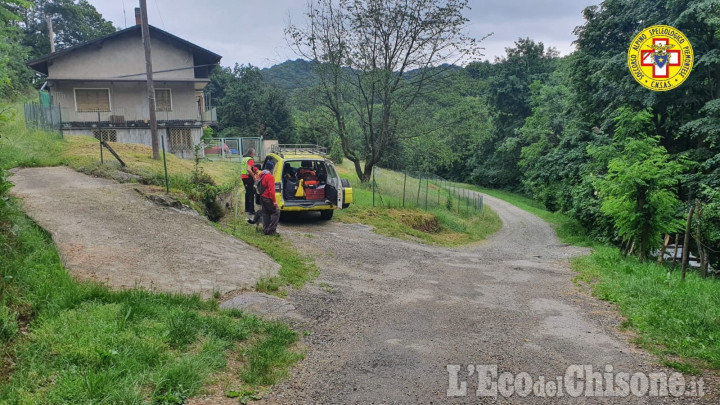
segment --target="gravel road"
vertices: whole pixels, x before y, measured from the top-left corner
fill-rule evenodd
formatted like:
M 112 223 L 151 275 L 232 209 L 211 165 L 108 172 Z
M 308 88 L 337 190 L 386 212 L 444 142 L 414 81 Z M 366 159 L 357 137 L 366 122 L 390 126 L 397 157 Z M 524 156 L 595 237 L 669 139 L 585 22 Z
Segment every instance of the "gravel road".
M 124 184 L 85 175 L 64 167 L 18 169 L 10 179 L 16 186 L 10 190 L 23 199 L 24 210 L 37 223 L 51 234 L 64 264 L 75 277 L 103 282 L 117 288 L 139 287 L 170 292 L 197 293 L 209 298 L 216 290 L 222 294 L 241 289 L 253 288 L 258 278 L 276 275 L 280 266 L 264 253 L 216 229 L 204 218 L 154 204 L 133 189 L 139 185 Z
M 659 366 L 651 356 L 628 343 L 628 337 L 616 332 L 621 321 L 610 304 L 594 299 L 573 283 L 568 259 L 589 251 L 561 244 L 546 222 L 500 200 L 485 195 L 485 201 L 500 215 L 505 227 L 481 245 L 455 249 L 431 247 L 380 236 L 365 226 L 308 220 L 281 223 L 281 231 L 298 248 L 314 256 L 321 271 L 319 279 L 299 290 L 289 290 L 288 299 L 300 317 L 310 321 L 298 323 L 307 349 L 307 358 L 297 365 L 287 381 L 273 388 L 263 403 L 318 403 L 322 404 L 423 403 L 673 403 L 682 400 L 698 403 L 717 403 L 716 390 L 706 385 L 704 398 L 603 398 L 541 397 L 499 396 L 496 400 L 476 397 L 477 373 L 468 378 L 467 365 L 497 365 L 498 372 L 527 373 L 536 382 L 541 375 L 548 381 L 564 375 L 569 365 L 592 365 L 595 371 L 604 372 L 607 364 L 616 372 L 673 372 Z M 460 365 L 459 380 L 467 383 L 467 396 L 448 397 L 449 379 L 448 365 Z

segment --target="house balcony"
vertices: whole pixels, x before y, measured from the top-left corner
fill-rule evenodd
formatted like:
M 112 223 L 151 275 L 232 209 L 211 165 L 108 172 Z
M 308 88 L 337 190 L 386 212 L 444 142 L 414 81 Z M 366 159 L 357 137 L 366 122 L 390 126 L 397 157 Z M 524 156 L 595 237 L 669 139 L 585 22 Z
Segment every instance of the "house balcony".
M 149 127 L 149 111 L 145 108 L 112 108 L 112 111 L 79 112 L 72 108 L 61 108 L 62 129 L 77 129 L 99 127 L 114 127 L 118 128 Z M 159 127 L 173 127 L 182 126 L 197 127 L 217 123 L 217 117 L 215 107 L 204 112 L 197 108 L 184 109 L 174 108 L 172 111 L 156 111 L 156 117 Z
M 208 123 L 217 123 L 217 112 L 215 107 L 209 109 L 202 112 L 202 118 L 203 122 Z

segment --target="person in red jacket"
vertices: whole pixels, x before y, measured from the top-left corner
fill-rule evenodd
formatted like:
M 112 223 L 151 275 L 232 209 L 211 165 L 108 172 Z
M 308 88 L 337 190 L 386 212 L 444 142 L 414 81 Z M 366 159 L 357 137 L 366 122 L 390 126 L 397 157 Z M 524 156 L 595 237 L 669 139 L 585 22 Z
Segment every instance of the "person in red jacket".
M 260 175 L 261 183 L 265 191 L 260 195 L 263 214 L 263 234 L 277 236 L 279 235 L 276 230 L 278 225 L 280 214 L 279 206 L 276 201 L 275 180 L 274 176 L 272 172 L 275 164 L 271 161 L 266 161 L 264 169 Z

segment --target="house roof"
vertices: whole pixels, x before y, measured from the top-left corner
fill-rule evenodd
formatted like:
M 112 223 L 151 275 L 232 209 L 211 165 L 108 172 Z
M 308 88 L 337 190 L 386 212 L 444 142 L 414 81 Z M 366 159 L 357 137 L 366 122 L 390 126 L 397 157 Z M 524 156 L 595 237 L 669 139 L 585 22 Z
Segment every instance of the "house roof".
M 48 75 L 48 66 L 53 60 L 71 53 L 80 49 L 86 48 L 93 45 L 99 45 L 108 40 L 125 36 L 141 33 L 141 25 L 136 25 L 96 39 L 61 50 L 27 62 L 29 67 L 43 74 Z M 187 50 L 193 54 L 195 66 L 218 64 L 222 57 L 217 54 L 183 39 L 153 26 L 149 24 L 150 37 L 161 39 Z

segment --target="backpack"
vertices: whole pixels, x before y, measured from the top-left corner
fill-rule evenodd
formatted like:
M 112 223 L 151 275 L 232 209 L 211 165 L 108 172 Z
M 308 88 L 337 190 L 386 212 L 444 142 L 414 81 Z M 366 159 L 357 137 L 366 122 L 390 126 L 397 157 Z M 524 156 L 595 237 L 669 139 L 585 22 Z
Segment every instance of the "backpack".
M 255 182 L 254 186 L 256 194 L 259 195 L 263 194 L 265 192 L 265 188 L 262 183 L 262 179 L 264 175 L 260 175 L 258 179 Z

